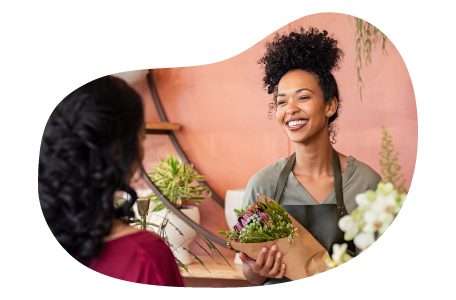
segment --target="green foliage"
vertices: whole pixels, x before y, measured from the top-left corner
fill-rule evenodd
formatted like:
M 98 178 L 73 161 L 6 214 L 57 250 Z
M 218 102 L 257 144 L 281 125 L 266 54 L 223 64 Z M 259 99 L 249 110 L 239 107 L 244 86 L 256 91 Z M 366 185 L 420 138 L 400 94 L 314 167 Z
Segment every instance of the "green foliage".
M 216 247 L 208 238 L 201 234 L 197 234 L 197 235 L 194 239 L 195 243 L 209 255 L 216 263 L 221 264 L 216 261 L 209 251 L 206 250 L 201 244 L 196 241 L 197 237 L 203 240 L 207 247 L 212 252 L 221 256 L 227 263 L 231 268 L 233 268 L 222 254 Z M 146 230 L 148 226 L 154 224 L 144 221 L 146 220 L 141 220 L 134 217 L 125 217 L 127 222 L 131 224 L 134 223 L 134 226 L 138 226 L 144 230 Z M 178 250 L 187 239 L 184 240 L 179 246 L 175 247 L 170 243 L 167 237 L 161 237 L 164 242 L 171 248 L 173 252 Z M 186 272 L 191 275 L 188 267 L 175 257 L 176 262 L 181 272 L 185 271 Z M 201 259 L 188 249 L 184 247 L 181 248 L 193 256 L 196 260 L 207 269 Z M 170 225 L 179 232 L 179 234 L 185 238 L 184 235 L 175 225 L 168 221 L 167 225 Z M 115 200 L 113 205 L 117 208 L 120 207 L 119 201 Z M 196 230 L 190 223 L 185 220 L 182 220 L 187 222 L 187 223 L 192 229 L 196 231 Z
M 362 62 L 362 56 L 364 56 L 366 68 L 372 63 L 372 46 L 376 47 L 376 46 L 381 40 L 382 46 L 382 54 L 388 54 L 386 49 L 387 43 L 387 39 L 386 35 L 377 28 L 371 24 L 357 17 L 353 17 L 355 21 L 356 31 L 355 35 L 356 47 L 356 56 L 355 67 L 357 71 L 357 77 L 358 79 L 357 86 L 360 96 L 362 102 L 362 91 L 364 87 L 363 81 L 361 76 Z M 351 20 L 351 17 L 348 18 Z
M 147 173 L 153 183 L 160 189 L 161 193 L 165 196 L 178 208 L 187 206 L 187 200 L 197 204 L 201 203 L 206 197 L 202 196 L 203 193 L 207 191 L 209 197 L 211 193 L 208 188 L 200 184 L 192 184 L 197 181 L 206 181 L 205 177 L 201 175 L 194 169 L 192 165 L 188 165 L 183 162 L 181 158 L 175 157 L 170 153 L 167 158 L 167 160 L 160 159 L 160 163 L 153 166 L 155 170 Z M 156 204 L 153 209 L 154 212 L 164 208 L 164 206 L 156 195 L 152 193 L 150 196 L 152 203 Z
M 207 237 L 202 234 L 197 233 L 196 229 L 192 226 L 193 225 L 186 220 L 182 220 L 185 221 L 197 234 L 197 235 L 194 240 L 196 244 L 202 248 L 213 260 L 219 264 L 208 251 L 205 250 L 200 244 L 196 242 L 196 238 L 201 238 L 209 249 L 210 250 L 214 253 L 220 255 L 233 270 L 235 270 L 234 269 L 223 255 L 217 248 Z
M 238 231 L 239 228 L 234 227 L 228 231 L 218 231 L 219 234 L 223 234 L 227 240 L 228 249 L 239 252 L 231 247 L 230 241 L 236 241 L 242 243 L 255 243 L 273 241 L 282 238 L 288 238 L 290 244 L 293 240 L 293 235 L 296 228 L 293 227 L 291 220 L 285 210 L 277 203 L 271 199 L 268 198 L 268 202 L 262 203 L 257 201 L 254 205 L 250 205 L 240 210 L 234 209 L 237 216 L 240 217 L 247 211 L 251 210 L 250 215 L 253 211 L 253 215 L 249 216 L 241 231 Z M 260 211 L 268 215 L 269 219 L 262 219 L 259 215 Z
M 407 192 L 404 187 L 405 179 L 403 179 L 403 175 L 399 174 L 399 172 L 402 168 L 398 162 L 398 152 L 394 148 L 391 135 L 389 135 L 385 127 L 386 126 L 382 126 L 382 149 L 379 153 L 381 158 L 380 159 L 381 172 L 384 182 L 391 182 L 396 189 L 397 189 L 399 194 L 405 193 Z

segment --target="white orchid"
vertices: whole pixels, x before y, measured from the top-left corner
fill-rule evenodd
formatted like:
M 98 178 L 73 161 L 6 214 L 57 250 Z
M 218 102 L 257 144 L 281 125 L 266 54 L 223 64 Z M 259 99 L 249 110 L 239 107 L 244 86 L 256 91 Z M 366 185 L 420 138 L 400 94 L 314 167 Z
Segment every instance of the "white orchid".
M 338 224 L 341 230 L 345 232 L 344 237 L 345 240 L 348 241 L 352 240 L 359 232 L 359 224 L 353 220 L 352 216 L 348 215 L 343 217 L 339 220 Z
M 356 196 L 355 200 L 358 206 L 350 215 L 345 216 L 340 219 L 338 224 L 341 230 L 345 232 L 344 239 L 347 241 L 353 240 L 355 244 L 359 249 L 364 250 L 373 244 L 377 238 L 381 236 L 391 224 L 399 212 L 406 198 L 406 194 L 399 195 L 393 184 L 380 182 L 377 187 L 376 191 L 369 190 Z M 339 245 L 333 251 L 338 254 L 334 256 L 331 263 L 336 265 L 342 261 L 338 256 L 343 249 Z
M 377 231 L 378 231 L 379 235 L 382 235 L 390 225 L 394 219 L 395 216 L 393 214 L 386 211 L 381 211 L 377 212 L 372 210 L 366 212 L 363 217 L 365 222 L 365 226 L 362 228 L 362 232 L 367 233 L 373 233 Z
M 354 243 L 356 247 L 362 250 L 366 250 L 369 247 L 375 242 L 374 233 L 359 233 L 354 239 Z
M 365 192 L 367 193 L 358 194 L 355 198 L 355 201 L 357 204 L 359 208 L 367 208 L 371 206 L 371 205 L 375 200 L 375 192 L 371 191 L 373 190 L 369 190 Z
M 353 257 L 346 253 L 346 252 L 348 245 L 345 243 L 341 245 L 337 244 L 333 244 L 333 253 L 331 257 L 333 259 L 328 259 L 326 260 L 326 264 L 328 268 L 333 268 L 342 264 L 352 259 Z
M 375 192 L 379 193 L 388 194 L 393 193 L 397 193 L 397 192 L 394 188 L 393 184 L 391 182 L 383 183 L 381 181 L 377 187 L 377 191 Z

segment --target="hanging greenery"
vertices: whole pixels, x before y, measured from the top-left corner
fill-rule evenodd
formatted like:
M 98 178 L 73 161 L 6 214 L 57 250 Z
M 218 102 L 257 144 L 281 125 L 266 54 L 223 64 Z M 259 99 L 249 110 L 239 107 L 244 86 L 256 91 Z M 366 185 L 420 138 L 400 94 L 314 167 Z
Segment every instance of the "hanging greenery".
M 403 179 L 403 175 L 399 174 L 399 172 L 402 168 L 398 162 L 398 153 L 395 149 L 393 144 L 391 134 L 390 136 L 383 125 L 382 128 L 382 149 L 379 153 L 381 158 L 380 159 L 381 172 L 384 182 L 388 182 L 392 183 L 394 187 L 398 192 L 399 194 L 408 193 L 404 187 L 405 179 Z
M 355 21 L 356 31 L 355 35 L 356 47 L 356 56 L 355 67 L 357 71 L 357 86 L 360 96 L 362 102 L 362 91 L 364 87 L 363 81 L 361 76 L 362 62 L 362 56 L 364 56 L 365 66 L 368 67 L 372 62 L 372 47 L 375 51 L 375 47 L 381 40 L 382 46 L 382 53 L 388 55 L 387 50 L 387 39 L 386 35 L 377 28 L 368 22 L 356 17 L 353 17 Z M 352 16 L 348 18 L 351 20 Z

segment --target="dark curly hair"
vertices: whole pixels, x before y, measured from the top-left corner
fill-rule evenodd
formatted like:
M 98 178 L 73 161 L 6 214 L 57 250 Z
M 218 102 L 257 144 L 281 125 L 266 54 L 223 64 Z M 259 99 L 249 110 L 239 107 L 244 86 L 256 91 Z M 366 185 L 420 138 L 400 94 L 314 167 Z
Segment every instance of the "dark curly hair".
M 39 160 L 38 190 L 41 207 L 46 221 L 61 246 L 82 263 L 88 263 L 90 259 L 99 255 L 103 249 L 103 238 L 110 232 L 114 219 L 131 214 L 130 209 L 136 199 L 136 194 L 127 181 L 133 164 L 138 161 L 140 153 L 138 134 L 144 124 L 144 116 L 142 100 L 139 94 L 135 91 L 123 80 L 111 76 L 107 76 L 89 82 L 71 93 L 58 104 L 52 113 L 45 127 L 41 145 Z M 127 192 L 133 198 L 116 211 L 114 207 L 114 193 L 119 190 Z
M 335 96 L 339 103 L 338 111 L 329 118 L 329 133 L 334 139 L 335 133 L 332 122 L 337 119 L 340 106 L 340 98 L 337 84 L 332 72 L 339 69 L 339 64 L 344 54 L 341 49 L 337 46 L 338 42 L 333 38 L 329 37 L 327 31 L 319 32 L 318 29 L 311 27 L 306 31 L 302 26 L 298 31 L 294 30 L 288 35 L 281 35 L 277 34 L 272 41 L 266 43 L 266 54 L 257 62 L 264 66 L 265 74 L 263 79 L 265 88 L 269 94 L 274 94 L 274 101 L 269 109 L 277 107 L 277 87 L 280 80 L 288 71 L 299 69 L 316 75 L 318 79 L 319 85 L 323 92 L 325 102 L 329 102 Z

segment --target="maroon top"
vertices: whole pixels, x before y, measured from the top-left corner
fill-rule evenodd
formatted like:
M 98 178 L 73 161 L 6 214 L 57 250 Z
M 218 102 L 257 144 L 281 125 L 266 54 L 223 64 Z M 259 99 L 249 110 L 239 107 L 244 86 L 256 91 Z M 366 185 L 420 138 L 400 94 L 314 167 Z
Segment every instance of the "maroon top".
M 183 287 L 183 281 L 174 257 L 170 249 L 162 239 L 156 235 L 150 232 L 143 230 L 133 234 L 127 235 L 105 243 L 105 248 L 100 256 L 91 262 L 88 267 L 98 272 L 115 278 L 132 282 L 155 285 L 166 286 L 174 286 Z

